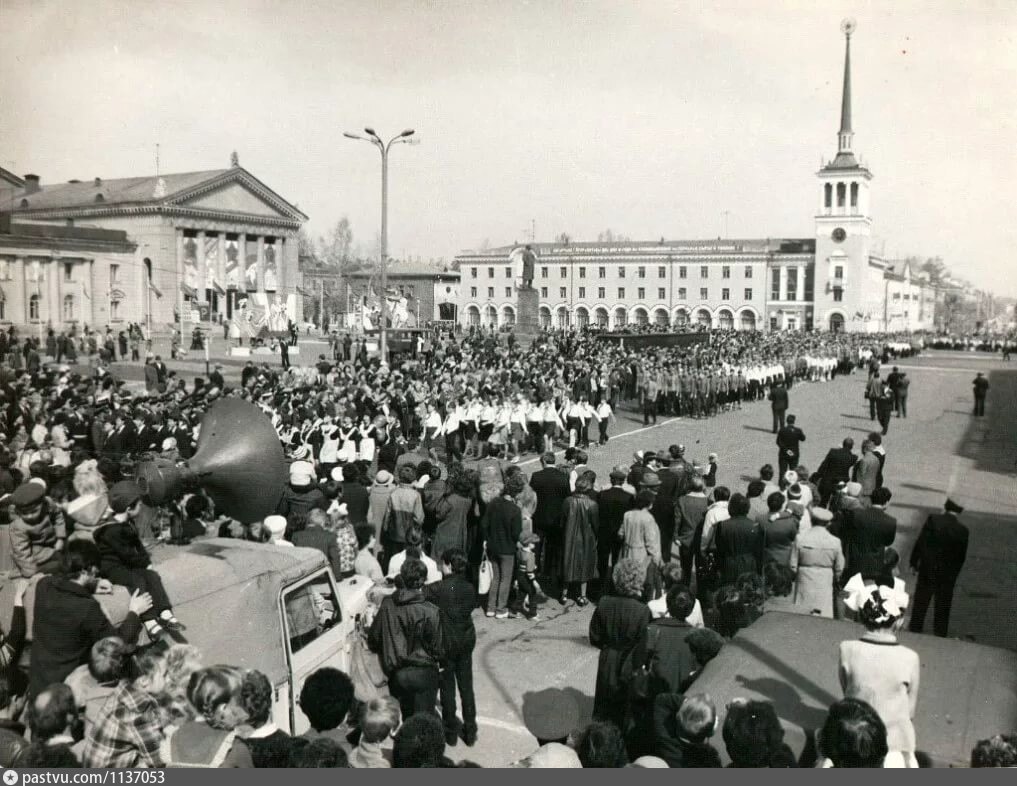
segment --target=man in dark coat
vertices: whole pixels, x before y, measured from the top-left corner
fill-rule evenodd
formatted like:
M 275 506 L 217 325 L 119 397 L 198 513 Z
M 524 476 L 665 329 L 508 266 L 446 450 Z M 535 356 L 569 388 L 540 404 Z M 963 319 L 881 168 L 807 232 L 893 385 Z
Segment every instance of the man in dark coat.
M 764 541 L 763 531 L 757 522 L 749 517 L 750 507 L 748 499 L 740 494 L 733 494 L 729 502 L 728 509 L 731 519 L 717 523 L 715 541 L 722 583 L 733 584 L 742 573 L 761 573 Z
M 771 403 L 771 407 L 773 419 L 772 432 L 777 435 L 779 428 L 785 428 L 785 414 L 789 406 L 789 398 L 787 390 L 782 382 L 776 382 L 771 388 L 768 398 Z
M 440 693 L 446 744 L 455 745 L 460 734 L 468 746 L 475 744 L 477 737 L 476 704 L 473 683 L 473 652 L 476 645 L 476 633 L 472 614 L 477 605 L 477 592 L 468 578 L 469 564 L 465 553 L 456 547 L 439 556 L 444 580 L 425 586 L 424 598 L 438 607 L 444 646 L 444 658 L 441 676 Z M 463 719 L 461 725 L 456 715 L 456 687 L 457 683 L 463 711 Z
M 539 561 L 542 573 L 547 576 L 560 559 L 562 537 L 561 516 L 565 501 L 571 492 L 568 476 L 554 465 L 556 460 L 554 453 L 547 452 L 541 458 L 541 469 L 533 473 L 529 482 L 537 497 L 537 503 L 533 518 L 533 530 L 542 537 L 542 553 Z
M 407 718 L 419 712 L 433 713 L 439 688 L 439 664 L 444 656 L 441 625 L 438 608 L 424 598 L 423 590 L 428 568 L 418 559 L 406 559 L 399 571 L 403 587 L 384 599 L 369 631 L 368 644 L 371 650 L 379 655 L 380 664 L 389 681 L 390 694 L 399 701 L 402 717 Z
M 849 482 L 851 470 L 857 460 L 857 456 L 853 454 L 853 439 L 849 438 L 844 439 L 841 448 L 834 448 L 829 451 L 817 471 L 820 477 L 819 484 L 819 489 L 823 506 L 827 505 L 834 490 L 839 482 Z
M 978 372 L 973 382 L 974 408 L 974 416 L 984 416 L 985 412 L 985 401 L 989 387 L 990 387 L 988 379 L 984 377 L 983 372 Z
M 62 556 L 63 575 L 43 577 L 36 588 L 33 624 L 33 644 L 29 670 L 29 695 L 33 696 L 52 683 L 60 683 L 81 664 L 87 663 L 93 643 L 110 636 L 118 636 L 130 645 L 134 644 L 141 629 L 140 615 L 146 613 L 153 605 L 150 596 L 136 592 L 131 596 L 126 617 L 118 629 L 110 623 L 93 594 L 99 583 L 100 555 L 96 545 L 86 540 L 75 540 L 66 544 Z
M 158 373 L 154 363 L 154 356 L 149 354 L 146 359 L 144 367 L 144 375 L 146 392 L 153 394 L 158 391 Z
M 610 487 L 601 491 L 598 496 L 599 518 L 598 547 L 598 574 L 601 579 L 601 592 L 605 592 L 609 581 L 611 567 L 618 562 L 621 545 L 619 534 L 625 513 L 634 508 L 634 495 L 622 487 L 627 475 L 623 469 L 615 468 L 610 473 Z
M 933 630 L 936 636 L 944 637 L 948 635 L 949 620 L 955 583 L 966 559 L 969 537 L 969 529 L 959 522 L 956 515 L 963 512 L 963 508 L 948 498 L 942 513 L 929 516 L 916 542 L 910 558 L 910 566 L 918 575 L 909 629 L 913 632 L 922 632 L 926 613 L 930 602 L 935 599 Z
M 893 544 L 896 534 L 897 520 L 885 512 L 885 508 L 893 496 L 888 488 L 882 486 L 872 493 L 872 507 L 853 510 L 852 515 L 844 518 L 839 535 L 842 542 L 846 565 L 843 575 L 845 581 L 859 572 L 865 577 L 874 579 L 881 575 L 884 569 L 884 551 Z
M 701 477 L 692 477 L 689 483 L 689 491 L 677 499 L 675 514 L 677 525 L 677 533 L 675 537 L 679 545 L 679 554 L 682 570 L 682 580 L 690 583 L 694 556 L 698 549 L 706 513 L 710 504 L 705 493 L 705 483 Z
M 783 489 L 786 484 L 784 477 L 787 471 L 798 466 L 800 459 L 800 444 L 806 440 L 806 435 L 796 424 L 796 416 L 792 414 L 787 416 L 787 424 L 778 431 L 776 442 L 778 453 L 779 484 Z

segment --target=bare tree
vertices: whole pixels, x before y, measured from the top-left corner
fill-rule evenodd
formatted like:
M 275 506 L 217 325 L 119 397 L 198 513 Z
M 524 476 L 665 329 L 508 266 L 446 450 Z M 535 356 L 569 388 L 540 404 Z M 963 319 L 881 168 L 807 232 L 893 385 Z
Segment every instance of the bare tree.
M 343 216 L 336 223 L 328 233 L 319 239 L 319 252 L 323 262 L 328 265 L 344 271 L 352 258 L 353 236 L 351 225 L 347 217 Z

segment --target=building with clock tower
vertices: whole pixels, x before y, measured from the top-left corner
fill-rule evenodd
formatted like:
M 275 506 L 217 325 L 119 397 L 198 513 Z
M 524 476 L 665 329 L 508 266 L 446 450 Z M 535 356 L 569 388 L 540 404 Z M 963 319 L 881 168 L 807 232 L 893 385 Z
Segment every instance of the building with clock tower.
M 816 173 L 819 180 L 819 207 L 816 217 L 814 316 L 816 327 L 834 330 L 875 331 L 882 327 L 885 263 L 871 254 L 872 228 L 870 193 L 872 173 L 858 161 L 853 150 L 850 45 L 855 26 L 853 21 L 846 19 L 841 28 L 845 36 L 845 54 L 840 124 L 837 155 Z
M 821 167 L 813 237 L 772 235 L 764 239 L 668 240 L 574 242 L 567 238 L 551 243 L 529 243 L 537 257 L 533 286 L 538 295 L 538 323 L 543 328 L 596 327 L 622 329 L 630 325 L 682 326 L 692 323 L 707 328 L 746 330 L 825 330 L 859 332 L 902 332 L 932 329 L 936 293 L 926 274 L 911 268 L 907 260 L 886 260 L 873 253 L 870 187 L 873 175 L 855 155 L 853 144 L 850 46 L 856 24 L 848 19 L 840 26 L 846 40 L 837 155 Z M 518 317 L 519 243 L 478 252 L 465 252 L 455 258 L 462 275 L 458 319 L 465 325 L 490 327 L 513 325 Z

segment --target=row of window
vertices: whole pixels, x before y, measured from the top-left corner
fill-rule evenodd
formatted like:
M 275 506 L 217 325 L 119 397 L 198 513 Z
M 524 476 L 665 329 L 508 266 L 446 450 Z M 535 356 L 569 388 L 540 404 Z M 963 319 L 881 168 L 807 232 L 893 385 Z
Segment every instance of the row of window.
M 640 279 L 647 279 L 647 267 L 639 266 L 636 270 L 636 277 Z M 721 266 L 721 275 L 723 279 L 731 279 L 731 266 Z M 587 267 L 580 265 L 577 269 L 577 277 L 584 280 L 587 276 Z M 678 277 L 684 279 L 688 277 L 688 266 L 678 266 Z M 745 264 L 743 274 L 745 279 L 753 278 L 753 267 Z M 540 278 L 545 279 L 550 278 L 550 268 L 543 265 L 540 269 Z M 667 278 L 667 266 L 658 266 L 657 271 L 657 278 Z M 598 278 L 603 279 L 607 278 L 607 266 L 601 266 L 597 268 Z M 702 265 L 700 269 L 700 278 L 709 278 L 709 265 Z M 568 266 L 561 266 L 558 271 L 561 278 L 568 278 Z M 618 278 L 625 278 L 627 268 L 623 266 L 618 266 L 617 271 Z M 479 278 L 479 268 L 471 267 L 471 278 Z M 488 267 L 488 278 L 495 278 L 496 267 Z M 511 278 L 513 274 L 512 266 L 504 268 L 506 278 Z
M 11 269 L 8 259 L 0 260 L 0 280 L 11 280 Z M 63 262 L 63 282 L 72 282 L 75 263 L 71 262 Z M 115 286 L 120 283 L 119 270 L 121 265 L 115 264 L 110 264 L 110 282 L 111 286 Z M 29 261 L 28 266 L 25 270 L 31 270 L 32 261 Z M 34 278 L 29 279 L 34 282 Z
M 678 300 L 686 300 L 688 296 L 688 291 L 686 287 L 679 287 L 677 291 Z M 731 288 L 722 288 L 721 301 L 731 301 Z M 607 287 L 597 287 L 597 298 L 603 301 L 607 296 Z M 657 288 L 657 301 L 667 300 L 666 288 Z M 636 291 L 637 300 L 646 300 L 646 289 L 640 286 Z M 587 297 L 586 287 L 577 287 L 577 299 L 583 299 Z M 700 300 L 708 300 L 708 287 L 701 287 L 699 291 Z M 568 299 L 568 287 L 559 287 L 558 292 L 561 299 Z M 743 291 L 745 300 L 751 300 L 753 296 L 753 288 L 745 288 Z M 546 300 L 549 296 L 549 287 L 540 287 L 540 297 Z M 618 299 L 626 299 L 626 287 L 618 287 L 617 292 Z M 489 299 L 495 298 L 495 287 L 487 287 L 487 295 Z M 470 290 L 470 296 L 474 299 L 478 297 L 478 287 L 472 286 Z M 505 297 L 510 299 L 513 295 L 513 287 L 505 287 Z
M 76 319 L 75 310 L 76 312 L 75 299 L 73 295 L 65 295 L 62 302 L 63 310 L 63 321 L 68 322 Z M 40 321 L 41 297 L 37 294 L 32 294 L 28 301 L 28 320 L 33 321 Z M 119 309 L 120 303 L 116 301 L 110 301 L 110 315 L 112 320 L 119 320 Z M 6 302 L 0 298 L 0 321 L 6 321 Z

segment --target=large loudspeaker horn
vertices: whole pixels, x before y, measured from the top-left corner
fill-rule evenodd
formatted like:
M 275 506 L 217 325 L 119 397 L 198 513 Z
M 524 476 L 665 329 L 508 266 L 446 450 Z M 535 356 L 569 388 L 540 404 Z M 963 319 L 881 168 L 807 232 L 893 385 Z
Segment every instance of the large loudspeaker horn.
M 147 462 L 138 468 L 138 481 L 148 500 L 155 504 L 170 500 L 182 491 L 204 489 L 215 504 L 217 511 L 245 523 L 261 520 L 274 512 L 285 489 L 285 465 L 283 449 L 277 434 L 265 414 L 251 403 L 236 397 L 220 401 L 211 407 L 202 420 L 195 456 L 179 465 L 163 461 Z

